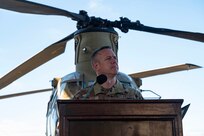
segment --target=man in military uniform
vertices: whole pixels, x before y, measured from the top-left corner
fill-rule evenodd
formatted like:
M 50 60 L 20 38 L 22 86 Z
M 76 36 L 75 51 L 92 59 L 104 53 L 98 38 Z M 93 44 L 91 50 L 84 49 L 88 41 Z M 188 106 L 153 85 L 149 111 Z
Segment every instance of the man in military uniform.
M 79 91 L 74 97 L 74 99 L 98 99 L 102 100 L 109 99 L 143 99 L 143 98 L 140 92 L 132 88 L 131 87 L 120 82 L 116 77 L 117 74 L 119 69 L 118 64 L 118 60 L 115 54 L 112 49 L 108 46 L 104 46 L 104 47 L 98 49 L 92 54 L 91 58 L 91 62 L 93 70 L 96 72 L 97 78 L 96 82 L 92 85 L 86 88 Z

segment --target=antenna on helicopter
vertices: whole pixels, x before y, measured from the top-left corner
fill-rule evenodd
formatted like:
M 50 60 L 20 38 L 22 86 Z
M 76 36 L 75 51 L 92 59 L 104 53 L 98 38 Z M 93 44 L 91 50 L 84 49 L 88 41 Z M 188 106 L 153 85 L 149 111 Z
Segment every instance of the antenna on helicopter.
M 157 97 L 158 95 L 158 99 L 161 99 L 161 96 L 153 91 L 151 90 L 144 90 L 140 89 L 141 92 L 150 92 L 156 95 Z

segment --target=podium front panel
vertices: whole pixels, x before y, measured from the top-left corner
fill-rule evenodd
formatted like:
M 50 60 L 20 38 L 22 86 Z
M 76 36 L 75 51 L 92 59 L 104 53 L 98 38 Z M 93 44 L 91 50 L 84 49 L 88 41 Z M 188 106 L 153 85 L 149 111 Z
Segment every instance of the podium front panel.
M 183 132 L 182 133 L 181 110 L 181 105 L 184 100 L 178 99 L 174 100 L 114 100 L 110 101 L 88 100 L 60 100 L 58 101 L 60 120 L 60 136 L 182 136 Z

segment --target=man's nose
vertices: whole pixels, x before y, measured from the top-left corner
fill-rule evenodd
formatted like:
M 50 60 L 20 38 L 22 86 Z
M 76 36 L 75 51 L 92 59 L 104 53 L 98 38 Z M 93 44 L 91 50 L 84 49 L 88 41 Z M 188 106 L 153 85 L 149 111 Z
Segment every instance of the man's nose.
M 113 57 L 111 59 L 111 63 L 117 63 L 117 58 Z

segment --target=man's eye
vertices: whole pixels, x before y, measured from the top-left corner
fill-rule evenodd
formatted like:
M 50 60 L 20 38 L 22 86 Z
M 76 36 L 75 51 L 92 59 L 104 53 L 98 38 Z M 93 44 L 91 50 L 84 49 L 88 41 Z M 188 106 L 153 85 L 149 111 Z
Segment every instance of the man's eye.
M 111 57 L 109 57 L 104 60 L 111 60 Z
M 111 61 L 112 59 L 117 60 L 117 57 L 115 56 L 111 57 L 104 58 L 106 59 L 104 60 Z

